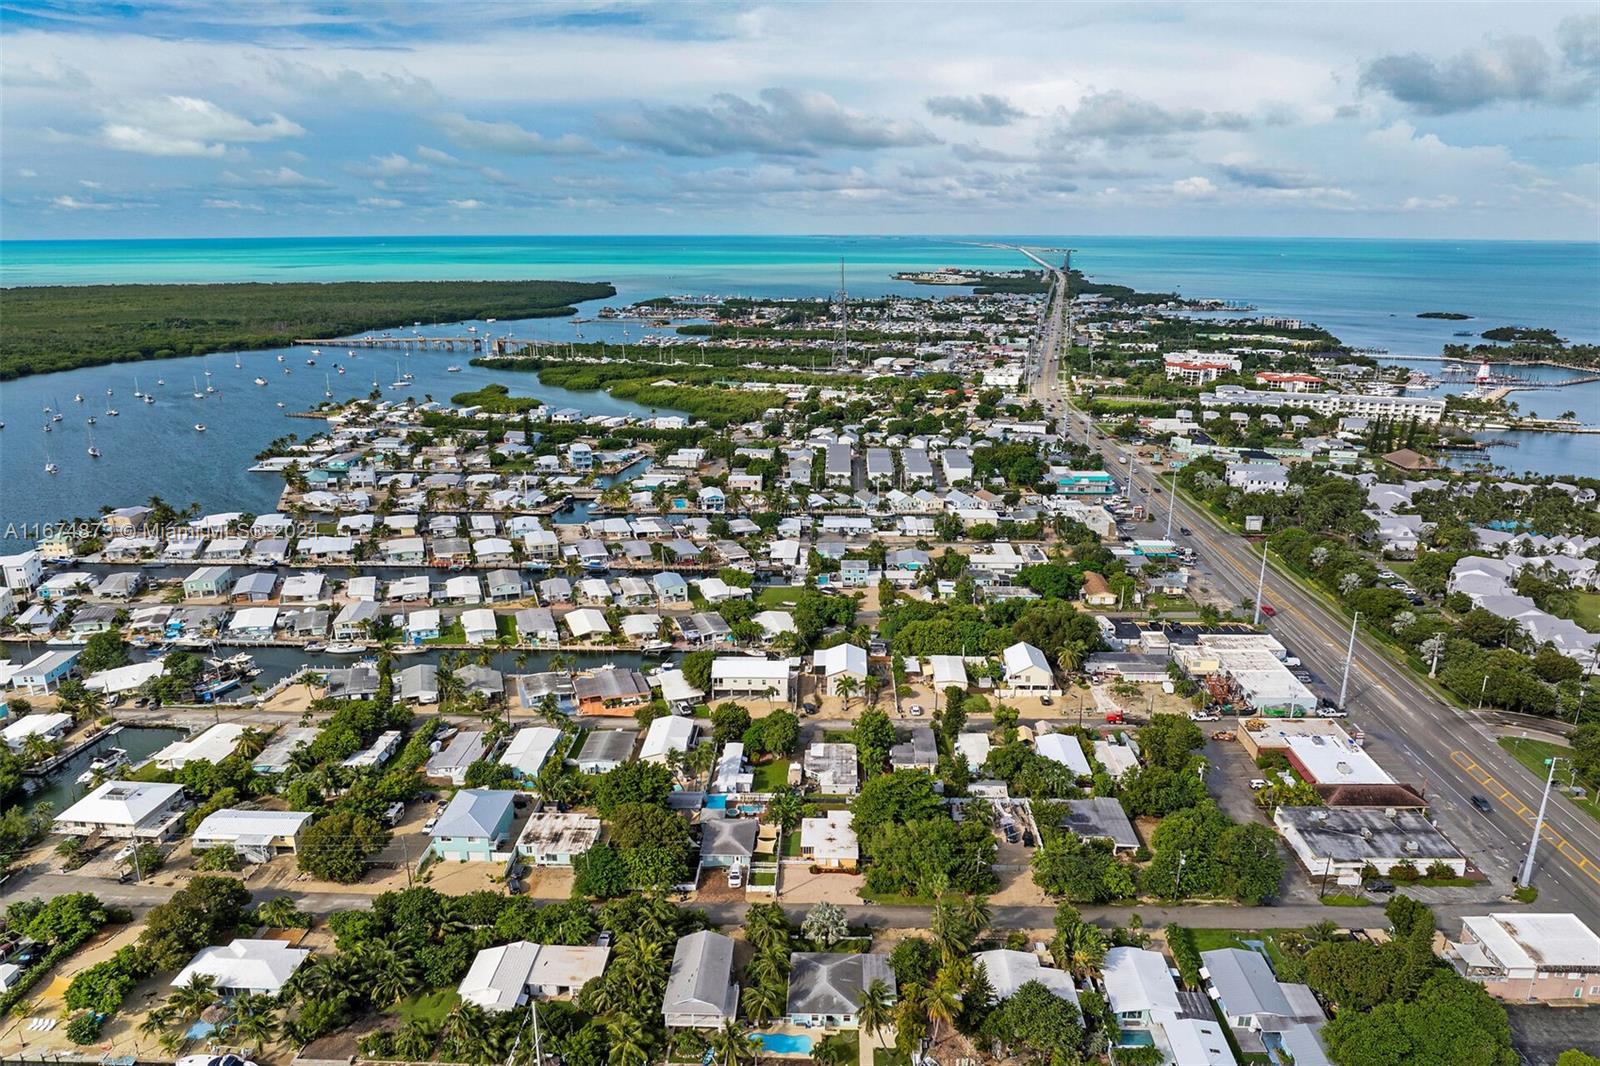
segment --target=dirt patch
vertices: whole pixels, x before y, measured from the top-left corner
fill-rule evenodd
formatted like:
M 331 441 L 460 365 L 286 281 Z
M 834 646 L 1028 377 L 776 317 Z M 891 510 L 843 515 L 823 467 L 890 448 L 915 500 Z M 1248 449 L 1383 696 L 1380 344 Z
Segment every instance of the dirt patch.
M 859 893 L 865 880 L 863 875 L 839 872 L 813 873 L 808 865 L 791 864 L 780 867 L 779 885 L 781 902 L 795 904 L 822 902 L 836 902 L 848 905 L 859 901 Z

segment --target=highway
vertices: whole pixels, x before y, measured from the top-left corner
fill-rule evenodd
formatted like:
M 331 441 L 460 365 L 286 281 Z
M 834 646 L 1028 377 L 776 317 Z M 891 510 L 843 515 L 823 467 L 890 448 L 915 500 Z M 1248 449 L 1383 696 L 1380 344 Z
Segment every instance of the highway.
M 1507 894 L 1520 871 L 1544 785 L 1496 743 L 1490 718 L 1455 709 L 1441 701 L 1408 668 L 1393 661 L 1363 633 L 1357 633 L 1348 701 L 1353 723 L 1365 729 L 1367 749 L 1396 779 L 1421 786 L 1430 799 L 1434 818 L 1446 835 L 1489 876 L 1492 886 Z M 1541 892 L 1535 907 L 1541 911 L 1571 911 L 1600 930 L 1600 825 L 1559 795 L 1551 795 L 1532 879 Z M 1319 695 L 1336 700 L 1350 631 L 1350 621 L 1290 576 L 1269 565 L 1262 600 L 1276 609 L 1265 625 L 1318 679 Z M 1259 549 L 1180 497 L 1172 517 L 1172 539 L 1198 553 L 1202 570 L 1234 604 L 1254 599 L 1260 564 Z M 1157 518 L 1156 528 L 1165 529 L 1171 499 L 1170 480 L 1159 477 L 1110 437 L 1099 437 L 1087 418 L 1066 405 L 1055 375 L 1039 374 L 1035 389 L 1067 435 L 1099 450 L 1107 469 L 1132 479 L 1134 493 Z M 1493 810 L 1482 815 L 1469 804 L 1473 794 L 1489 798 Z

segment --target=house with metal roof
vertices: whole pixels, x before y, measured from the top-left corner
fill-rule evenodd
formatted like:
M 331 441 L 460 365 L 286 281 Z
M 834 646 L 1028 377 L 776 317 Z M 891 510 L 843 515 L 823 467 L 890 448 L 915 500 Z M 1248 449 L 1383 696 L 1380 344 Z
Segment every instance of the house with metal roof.
M 737 1018 L 739 987 L 733 980 L 733 941 L 727 936 L 708 930 L 703 930 L 678 939 L 662 1004 L 663 1017 L 667 1028 L 715 1029 Z
M 705 868 L 726 867 L 735 865 L 748 866 L 753 854 L 759 832 L 759 822 L 753 818 L 728 818 L 715 811 L 709 810 L 704 812 L 700 826 L 701 832 L 700 865 Z
M 1036 692 L 1049 693 L 1055 690 L 1054 673 L 1048 660 L 1040 649 L 1025 642 L 1018 642 L 1003 649 L 1004 687 L 1017 692 Z
M 531 998 L 574 997 L 588 982 L 602 975 L 610 953 L 610 948 L 587 946 L 539 945 L 524 940 L 480 950 L 458 988 L 462 1000 L 489 1011 L 502 1012 L 525 1006 Z
M 576 757 L 576 763 L 580 772 L 594 774 L 605 773 L 627 761 L 631 757 L 635 739 L 635 732 L 631 730 L 595 730 L 587 735 Z
M 552 754 L 561 737 L 560 730 L 547 726 L 529 726 L 518 729 L 499 758 L 500 763 L 511 767 L 520 780 L 535 779 Z
M 191 837 L 191 850 L 200 852 L 225 844 L 252 861 L 263 862 L 280 853 L 292 853 L 297 851 L 302 832 L 313 816 L 308 812 L 233 809 L 226 808 L 212 812 L 197 827 Z
M 691 746 L 697 731 L 697 724 L 692 718 L 676 715 L 666 715 L 653 720 L 647 729 L 639 753 L 642 762 L 665 762 L 670 751 L 687 752 Z
M 512 840 L 510 832 L 515 816 L 515 803 L 518 793 L 504 790 L 464 789 L 457 792 L 430 832 L 430 849 L 445 861 L 500 861 L 509 856 Z
M 55 817 L 52 824 L 53 832 L 85 837 L 97 833 L 105 837 L 159 840 L 176 831 L 188 807 L 183 787 L 176 784 L 118 781 L 108 781 Z
M 972 955 L 974 966 L 983 965 L 996 999 L 1002 1001 L 1014 995 L 1025 983 L 1037 982 L 1060 998 L 1078 1005 L 1078 994 L 1070 975 L 1065 971 L 1044 965 L 1036 954 L 1017 950 L 997 949 Z
M 172 987 L 185 987 L 197 977 L 210 977 L 220 995 L 249 993 L 276 995 L 311 954 L 308 949 L 296 948 L 280 940 L 239 938 L 226 945 L 203 948 L 170 982 Z
M 467 771 L 471 765 L 484 757 L 486 733 L 479 730 L 463 730 L 455 734 L 443 748 L 431 755 L 424 769 L 424 776 L 433 779 L 447 780 L 456 787 L 464 786 Z

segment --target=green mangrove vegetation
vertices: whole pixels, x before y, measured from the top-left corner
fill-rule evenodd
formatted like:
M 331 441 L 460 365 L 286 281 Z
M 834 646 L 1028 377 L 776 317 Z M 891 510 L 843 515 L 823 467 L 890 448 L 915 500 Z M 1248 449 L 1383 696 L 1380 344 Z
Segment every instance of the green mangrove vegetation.
M 493 317 L 505 320 L 565 316 L 575 313 L 577 303 L 616 295 L 610 283 L 555 281 L 252 283 L 13 287 L 0 292 L 0 380 L 90 366 L 282 346 L 297 338 L 335 337 L 370 330 L 408 326 L 415 321 L 434 322 Z

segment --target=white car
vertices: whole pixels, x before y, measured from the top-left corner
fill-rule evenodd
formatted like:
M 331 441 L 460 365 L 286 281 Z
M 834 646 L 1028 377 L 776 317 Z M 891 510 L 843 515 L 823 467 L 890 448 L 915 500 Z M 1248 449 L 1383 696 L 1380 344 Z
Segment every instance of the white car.
M 1268 783 L 1265 779 L 1252 779 L 1249 784 L 1250 789 L 1253 791 L 1259 791 L 1266 788 Z
M 730 888 L 738 888 L 743 886 L 743 868 L 737 864 L 728 867 L 728 883 Z
M 1196 722 L 1205 722 L 1218 721 L 1221 719 L 1221 715 L 1214 712 L 1206 711 L 1194 710 L 1189 712 L 1190 720 Z

